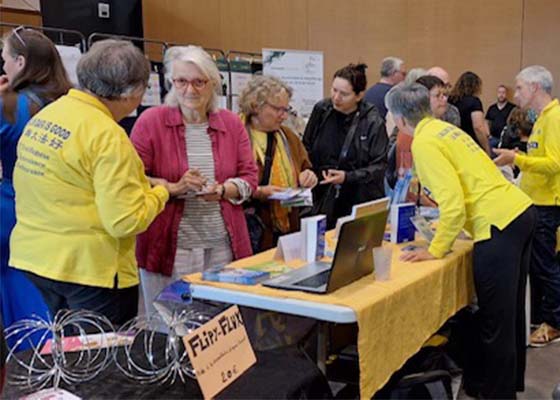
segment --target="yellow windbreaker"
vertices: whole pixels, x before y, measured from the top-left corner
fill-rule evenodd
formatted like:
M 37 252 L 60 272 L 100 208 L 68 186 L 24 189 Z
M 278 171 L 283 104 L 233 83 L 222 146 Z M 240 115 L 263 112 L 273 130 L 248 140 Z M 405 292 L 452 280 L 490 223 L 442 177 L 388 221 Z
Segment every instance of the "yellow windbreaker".
M 161 186 L 151 187 L 144 173 L 143 165 L 125 132 L 114 120 L 108 109 L 94 97 L 84 92 L 72 89 L 69 93 L 42 110 L 27 124 L 17 148 L 18 158 L 14 172 L 14 181 L 17 222 L 11 237 L 11 266 L 54 280 L 91 286 L 111 288 L 117 278 L 119 289 L 139 284 L 135 253 L 135 239 L 137 234 L 145 230 L 163 208 L 168 198 L 168 192 Z
M 475 241 L 482 241 L 490 238 L 491 225 L 503 229 L 531 205 L 531 199 L 518 188 L 508 182 L 486 154 L 469 135 L 449 123 L 430 117 L 422 120 L 415 129 L 412 151 L 415 166 L 419 179 L 427 193 L 438 203 L 440 211 L 440 219 L 436 233 L 428 251 L 437 258 L 443 257 L 450 249 L 458 234 L 464 228 L 470 233 Z
M 535 124 L 527 145 L 527 155 L 517 154 L 514 162 L 523 172 L 520 185 L 523 191 L 528 194 L 536 205 L 543 206 L 560 206 L 560 105 L 557 98 L 548 104 L 542 111 Z

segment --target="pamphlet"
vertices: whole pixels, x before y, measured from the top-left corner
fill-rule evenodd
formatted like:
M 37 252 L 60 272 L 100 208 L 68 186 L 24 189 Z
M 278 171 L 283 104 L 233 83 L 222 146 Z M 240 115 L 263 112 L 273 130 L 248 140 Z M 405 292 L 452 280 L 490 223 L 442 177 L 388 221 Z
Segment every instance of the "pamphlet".
M 423 216 L 419 215 L 415 215 L 410 218 L 412 223 L 421 236 L 430 244 L 435 234 L 432 228 L 430 223 Z
M 217 266 L 204 271 L 202 275 L 202 279 L 208 281 L 215 281 L 227 283 L 232 283 L 250 285 L 254 285 L 270 278 L 270 272 L 229 267 Z
M 293 270 L 291 268 L 284 264 L 273 261 L 269 261 L 265 262 L 259 264 L 243 268 L 252 271 L 261 271 L 268 272 L 272 278 L 282 274 Z
M 399 243 L 411 241 L 415 240 L 415 228 L 410 218 L 415 215 L 416 209 L 414 203 L 405 203 L 403 204 L 395 204 L 391 206 L 391 234 L 390 238 L 392 243 Z
M 289 262 L 295 259 L 301 258 L 302 252 L 302 232 L 295 232 L 293 233 L 284 235 L 279 238 L 274 256 L 274 260 L 282 260 L 285 262 Z
M 308 262 L 313 262 L 319 260 L 324 256 L 325 252 L 326 215 L 318 215 L 311 217 L 305 218 L 301 220 L 301 227 L 303 247 L 302 248 L 302 259 Z
M 39 391 L 20 398 L 20 400 L 81 400 L 81 398 L 61 388 L 50 388 L 46 389 L 43 389 Z

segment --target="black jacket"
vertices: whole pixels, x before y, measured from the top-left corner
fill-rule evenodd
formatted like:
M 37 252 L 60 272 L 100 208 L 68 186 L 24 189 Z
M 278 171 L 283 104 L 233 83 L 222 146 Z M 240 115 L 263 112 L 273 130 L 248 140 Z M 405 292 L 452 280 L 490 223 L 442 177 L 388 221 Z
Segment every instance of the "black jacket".
M 379 198 L 384 196 L 384 187 L 383 183 L 384 175 L 387 164 L 388 138 L 384 122 L 375 106 L 369 103 L 362 101 L 358 104 L 359 118 L 357 129 L 347 158 L 339 168 L 346 171 L 346 179 L 342 187 L 341 191 L 346 193 L 342 200 L 350 202 L 342 213 L 348 208 L 351 210 L 352 205 Z M 317 156 L 316 145 L 321 139 L 322 128 L 334 109 L 330 99 L 325 99 L 315 105 L 304 133 L 303 143 L 310 157 L 314 170 L 318 177 L 322 179 L 321 171 L 326 168 L 317 164 Z

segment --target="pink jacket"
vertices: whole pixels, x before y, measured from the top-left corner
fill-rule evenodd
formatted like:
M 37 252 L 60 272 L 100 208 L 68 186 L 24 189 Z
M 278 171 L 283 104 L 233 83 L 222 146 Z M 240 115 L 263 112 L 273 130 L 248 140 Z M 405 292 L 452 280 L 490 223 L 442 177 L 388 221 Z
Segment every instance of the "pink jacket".
M 186 154 L 185 127 L 179 107 L 159 106 L 144 111 L 134 125 L 131 136 L 131 140 L 144 163 L 146 174 L 151 177 L 163 178 L 172 182 L 178 181 L 188 168 L 188 162 Z M 242 123 L 237 115 L 227 110 L 220 110 L 209 115 L 209 131 L 211 138 L 215 169 L 215 181 L 222 184 L 226 179 L 237 177 L 245 179 L 254 191 L 257 184 L 257 167 L 254 161 L 249 138 Z M 183 214 L 184 200 L 170 199 L 162 213 L 158 216 L 145 233 L 138 235 L 136 253 L 138 264 L 149 271 L 171 276 L 175 258 L 179 223 Z M 236 206 L 227 201 L 220 201 L 224 221 L 232 242 L 232 249 L 235 259 L 246 257 L 252 254 L 246 222 L 242 206 Z

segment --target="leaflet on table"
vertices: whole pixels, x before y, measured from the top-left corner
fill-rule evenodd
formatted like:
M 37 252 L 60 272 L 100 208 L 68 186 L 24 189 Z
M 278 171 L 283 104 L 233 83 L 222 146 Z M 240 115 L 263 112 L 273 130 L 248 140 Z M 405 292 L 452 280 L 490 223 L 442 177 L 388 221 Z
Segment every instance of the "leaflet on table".
M 390 238 L 392 243 L 399 243 L 411 241 L 415 240 L 415 228 L 410 218 L 415 215 L 415 203 L 405 203 L 403 204 L 395 204 L 391 206 L 391 233 Z
M 214 281 L 228 283 L 232 283 L 250 285 L 254 285 L 270 278 L 270 272 L 228 267 L 222 266 L 215 266 L 204 271 L 202 275 L 202 279 L 208 281 Z
M 301 225 L 302 241 L 303 245 L 301 258 L 308 262 L 313 262 L 319 260 L 324 256 L 325 252 L 326 215 L 319 215 L 301 219 Z
M 410 218 L 412 223 L 421 236 L 430 244 L 433 239 L 435 233 L 431 226 L 430 222 L 427 221 L 423 216 L 419 215 L 415 215 Z
M 283 274 L 292 270 L 293 269 L 284 264 L 273 261 L 265 262 L 251 266 L 246 267 L 243 269 L 254 271 L 262 271 L 270 273 L 270 276 L 273 277 Z
M 405 202 L 408 191 L 412 177 L 412 173 L 409 168 L 404 175 L 398 178 L 394 191 L 392 195 L 391 204 L 399 204 Z

